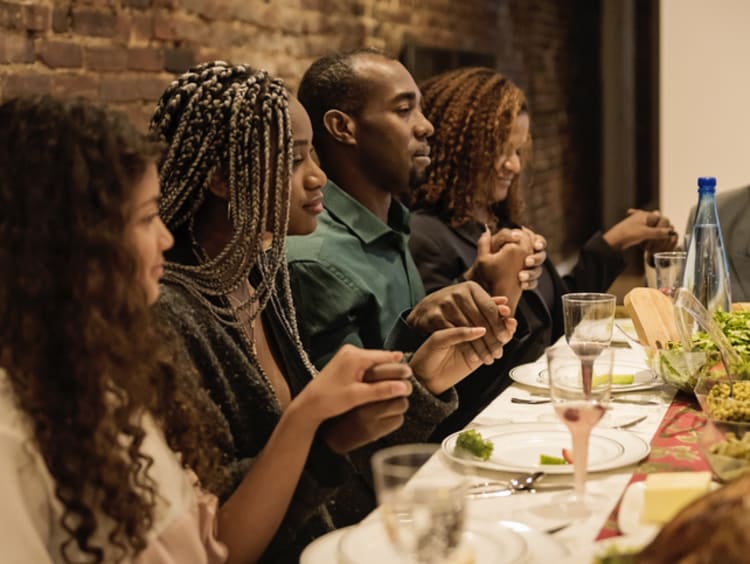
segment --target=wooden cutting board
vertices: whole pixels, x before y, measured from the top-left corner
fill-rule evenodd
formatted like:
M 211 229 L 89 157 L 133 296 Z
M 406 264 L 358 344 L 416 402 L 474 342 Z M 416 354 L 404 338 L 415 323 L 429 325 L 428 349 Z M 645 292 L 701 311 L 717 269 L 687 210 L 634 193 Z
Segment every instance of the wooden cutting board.
M 662 348 L 667 341 L 679 341 L 679 335 L 675 321 L 673 304 L 671 299 L 657 289 L 640 287 L 632 289 L 624 298 L 624 304 L 627 311 L 632 320 L 641 344 L 648 347 Z

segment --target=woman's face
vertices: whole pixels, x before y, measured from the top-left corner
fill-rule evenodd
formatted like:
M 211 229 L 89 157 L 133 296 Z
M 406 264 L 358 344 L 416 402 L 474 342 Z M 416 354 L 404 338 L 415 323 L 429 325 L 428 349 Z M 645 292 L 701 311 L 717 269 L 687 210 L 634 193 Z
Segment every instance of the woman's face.
M 520 174 L 522 167 L 520 158 L 521 150 L 528 141 L 530 124 L 528 113 L 523 112 L 517 115 L 512 125 L 509 137 L 502 154 L 498 156 L 493 164 L 488 184 L 489 194 L 489 206 L 502 202 L 507 198 L 510 187 L 515 178 Z
M 293 169 L 291 181 L 289 222 L 287 231 L 288 235 L 304 235 L 312 233 L 317 225 L 317 215 L 323 211 L 323 187 L 327 181 L 327 177 L 315 160 L 312 142 L 312 128 L 308 114 L 296 97 L 290 97 L 289 106 L 293 137 Z
M 125 236 L 134 250 L 137 263 L 137 279 L 144 289 L 149 304 L 155 303 L 159 296 L 159 282 L 164 272 L 164 260 L 163 253 L 173 245 L 173 238 L 159 216 L 158 211 L 158 202 L 160 194 L 159 180 L 156 165 L 150 162 L 143 177 L 137 184 L 133 193 L 132 205 Z

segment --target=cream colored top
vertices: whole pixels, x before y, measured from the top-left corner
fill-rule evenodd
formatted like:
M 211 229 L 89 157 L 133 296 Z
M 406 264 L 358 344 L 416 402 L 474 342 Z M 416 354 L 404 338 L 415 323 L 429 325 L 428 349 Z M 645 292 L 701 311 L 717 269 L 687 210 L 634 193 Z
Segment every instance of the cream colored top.
M 60 550 L 61 543 L 69 538 L 59 523 L 64 508 L 54 493 L 55 483 L 31 438 L 30 426 L 25 414 L 16 407 L 12 388 L 4 371 L 0 369 L 0 560 L 5 564 L 39 564 L 64 562 Z M 155 482 L 159 494 L 154 515 L 154 526 L 147 536 L 148 546 L 137 558 L 128 558 L 124 561 L 140 564 L 212 564 L 224 562 L 227 556 L 226 547 L 214 538 L 216 498 L 199 490 L 195 476 L 182 468 L 176 456 L 169 448 L 161 431 L 150 416 L 145 416 L 142 423 L 147 433 L 141 449 L 155 460 L 148 473 Z M 114 553 L 104 561 L 115 561 Z

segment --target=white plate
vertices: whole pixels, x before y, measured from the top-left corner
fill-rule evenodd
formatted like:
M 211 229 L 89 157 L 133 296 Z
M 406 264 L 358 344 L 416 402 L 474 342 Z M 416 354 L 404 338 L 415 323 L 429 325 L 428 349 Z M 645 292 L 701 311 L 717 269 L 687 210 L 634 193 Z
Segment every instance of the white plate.
M 662 381 L 657 374 L 641 362 L 635 362 L 627 360 L 615 360 L 613 368 L 613 374 L 634 374 L 634 383 L 626 385 L 618 385 L 612 384 L 612 393 L 623 393 L 649 389 L 663 385 Z M 536 362 L 519 365 L 512 369 L 509 374 L 514 381 L 527 386 L 545 389 L 549 389 L 546 363 Z
M 509 521 L 498 521 L 499 525 L 515 533 L 523 539 L 526 547 L 526 556 L 520 560 L 526 564 L 544 562 L 558 562 L 563 558 L 567 557 L 569 553 L 565 546 L 551 536 L 520 523 Z M 306 547 L 300 558 L 300 564 L 341 564 L 338 555 L 338 547 L 342 536 L 355 527 L 348 527 L 331 532 L 318 539 Z M 480 527 L 484 530 L 488 527 L 496 527 L 493 523 L 478 519 L 469 521 L 469 526 Z M 373 519 L 358 526 L 368 525 L 372 523 L 380 524 L 377 520 Z M 387 564 L 397 564 L 398 560 L 392 560 Z M 377 563 L 383 562 L 378 558 Z M 483 564 L 478 560 L 476 564 Z
M 571 448 L 571 435 L 563 424 L 543 422 L 528 422 L 482 428 L 480 432 L 484 438 L 493 441 L 494 447 L 490 460 L 484 461 L 454 453 L 455 445 L 459 432 L 446 437 L 442 444 L 442 450 L 452 461 L 493 470 L 512 471 L 532 471 L 541 470 L 548 474 L 573 474 L 573 465 L 539 465 L 540 453 L 560 457 L 562 448 Z M 650 445 L 638 436 L 626 431 L 600 428 L 594 428 L 590 438 L 589 449 L 588 472 L 594 472 L 618 468 L 638 462 L 647 456 L 650 451 Z
M 625 491 L 618 512 L 618 527 L 622 533 L 629 535 L 636 535 L 649 540 L 654 537 L 661 527 L 657 524 L 645 523 L 641 521 L 644 506 L 645 490 L 645 481 L 638 481 L 630 484 Z M 716 482 L 711 482 L 710 487 L 710 492 L 721 486 Z
M 472 548 L 468 561 L 478 564 L 514 564 L 522 562 L 527 552 L 527 543 L 523 536 L 510 528 L 491 521 L 469 520 L 463 533 L 465 545 Z M 406 563 L 407 559 L 402 557 L 390 543 L 385 528 L 380 520 L 374 519 L 362 523 L 355 527 L 350 528 L 340 537 L 338 545 L 338 563 L 343 564 L 381 564 L 385 562 L 392 564 Z

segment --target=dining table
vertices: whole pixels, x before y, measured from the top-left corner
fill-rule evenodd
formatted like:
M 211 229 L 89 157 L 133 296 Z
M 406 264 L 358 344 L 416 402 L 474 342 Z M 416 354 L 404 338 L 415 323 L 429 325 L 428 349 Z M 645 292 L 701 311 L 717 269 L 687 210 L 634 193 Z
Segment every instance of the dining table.
M 435 454 L 412 480 L 429 482 L 455 475 L 463 475 L 477 494 L 467 498 L 467 522 L 494 523 L 523 537 L 527 549 L 517 561 L 530 564 L 545 562 L 588 563 L 601 550 L 614 543 L 623 549 L 635 548 L 648 542 L 659 529 L 639 522 L 644 499 L 642 483 L 648 473 L 667 471 L 695 471 L 708 469 L 698 447 L 699 432 L 705 422 L 695 401 L 657 378 L 642 386 L 614 386 L 609 409 L 592 433 L 586 489 L 596 496 L 597 502 L 588 508 L 588 515 L 571 519 L 560 513 L 557 501 L 562 491 L 573 486 L 572 464 L 565 469 L 521 461 L 525 453 L 512 434 L 534 436 L 534 432 L 541 431 L 561 438 L 555 446 L 570 448 L 570 436 L 545 397 L 550 397 L 544 376 L 546 364 L 543 356 L 535 362 L 517 368 L 511 376 L 515 380 L 467 426 L 494 441 L 493 456 L 487 464 L 467 459 L 454 451 L 455 435 L 447 437 Z M 645 350 L 635 340 L 634 330 L 627 320 L 618 320 L 612 344 L 615 348 L 615 373 L 619 362 L 633 369 L 652 374 Z M 342 529 L 319 539 L 304 552 L 301 564 L 342 563 L 337 556 L 337 544 L 348 529 Z M 535 470 L 546 471 L 534 492 L 509 492 L 503 485 L 520 474 Z M 620 455 L 603 452 L 604 461 L 597 465 L 594 441 L 598 434 L 600 441 L 608 440 L 622 446 Z M 516 448 L 509 456 L 520 456 L 519 460 L 501 463 L 503 448 Z M 559 451 L 549 452 L 552 443 L 535 446 L 531 440 L 527 449 L 546 449 L 545 454 L 560 456 Z M 379 519 L 377 508 L 359 526 L 370 525 Z

